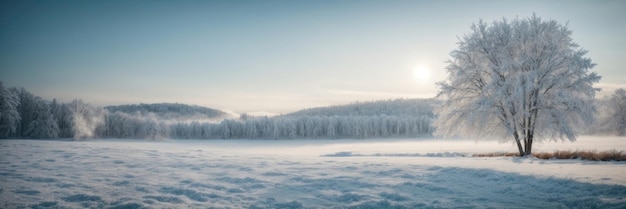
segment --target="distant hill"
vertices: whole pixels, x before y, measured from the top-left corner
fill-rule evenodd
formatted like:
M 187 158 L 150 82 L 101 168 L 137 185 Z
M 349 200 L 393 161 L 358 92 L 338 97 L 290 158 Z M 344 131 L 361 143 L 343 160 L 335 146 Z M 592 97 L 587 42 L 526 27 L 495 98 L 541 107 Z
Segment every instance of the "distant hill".
M 364 102 L 358 102 L 345 105 L 338 105 L 305 109 L 283 115 L 287 117 L 292 116 L 384 116 L 382 115 L 391 116 L 428 116 L 433 117 L 433 110 L 432 108 L 436 101 L 432 99 L 395 99 L 393 100 L 387 100 Z
M 244 114 L 238 117 L 219 110 L 197 106 L 165 103 L 155 104 L 122 105 L 105 107 L 109 111 L 105 131 L 101 136 L 115 138 L 150 138 L 155 139 L 164 138 L 187 139 L 328 139 L 351 138 L 357 139 L 368 138 L 413 137 L 431 136 L 432 132 L 433 108 L 436 100 L 426 99 L 396 99 L 390 100 L 367 102 L 358 102 L 350 104 L 306 109 L 287 114 L 271 117 L 249 117 Z
M 165 103 L 145 104 L 133 104 L 110 106 L 104 107 L 110 112 L 121 112 L 129 114 L 138 114 L 144 116 L 152 114 L 159 119 L 164 121 L 189 122 L 193 121 L 204 122 L 218 122 L 225 118 L 232 118 L 236 116 L 220 110 L 194 105 L 190 105 L 174 103 Z

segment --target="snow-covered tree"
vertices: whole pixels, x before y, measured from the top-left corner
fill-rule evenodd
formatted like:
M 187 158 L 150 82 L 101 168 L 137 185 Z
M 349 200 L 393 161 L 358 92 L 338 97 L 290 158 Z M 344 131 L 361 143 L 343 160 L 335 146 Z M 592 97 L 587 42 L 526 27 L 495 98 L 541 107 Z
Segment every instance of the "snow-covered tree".
M 86 103 L 82 102 L 82 100 L 75 100 L 70 103 L 69 108 L 72 113 L 72 122 L 73 138 L 77 140 L 94 137 L 96 130 L 101 126 L 105 124 L 105 120 L 106 110 L 98 107 L 94 107 Z
M 68 138 L 72 137 L 72 121 L 71 112 L 69 108 L 69 104 L 59 103 L 58 103 L 56 99 L 53 99 L 52 103 L 50 105 L 50 110 L 53 115 L 55 121 L 56 121 L 58 129 L 59 129 L 58 136 L 58 137 L 63 138 Z
M 612 108 L 616 121 L 616 130 L 618 135 L 622 136 L 626 135 L 626 90 L 622 89 L 618 89 L 613 95 L 611 101 Z
M 576 139 L 577 132 L 576 127 L 580 124 L 589 124 L 593 122 L 595 109 L 593 105 L 593 99 L 597 90 L 591 86 L 600 80 L 600 76 L 590 71 L 595 65 L 586 55 L 587 51 L 580 48 L 572 39 L 572 33 L 567 26 L 560 24 L 553 20 L 545 21 L 533 14 L 531 18 L 523 19 L 517 18 L 512 21 L 502 20 L 494 21 L 491 25 L 481 21 L 471 26 L 471 31 L 462 38 L 458 44 L 458 48 L 451 53 L 452 58 L 447 64 L 448 80 L 437 83 L 440 89 L 439 96 L 444 100 L 442 105 L 437 109 L 438 117 L 435 123 L 437 136 L 496 137 L 503 139 L 513 139 L 517 145 L 520 155 L 531 155 L 533 141 L 565 139 L 572 141 Z
M 155 118 L 156 118 L 153 113 L 151 116 L 144 118 L 141 130 L 143 130 L 141 134 L 143 138 L 155 140 L 156 139 L 161 139 L 165 137 L 162 135 L 162 131 L 163 127 L 161 127 L 162 124 L 158 122 Z
M 18 109 L 18 107 L 20 104 L 19 97 L 15 94 L 8 88 L 4 87 L 2 82 L 0 82 L 0 138 L 8 138 L 12 133 L 16 132 L 21 119 Z
M 38 100 L 42 99 L 35 96 L 23 88 L 10 88 L 13 94 L 17 95 L 19 99 L 19 104 L 17 108 L 21 118 L 20 122 L 16 131 L 16 136 L 21 137 L 28 136 L 27 132 L 30 124 L 36 119 Z
M 32 138 L 43 139 L 41 138 L 49 139 L 58 137 L 59 129 L 47 103 L 41 99 L 37 99 L 35 103 L 37 107 L 33 110 L 34 112 L 34 120 L 32 120 L 28 126 L 25 136 Z
M 605 108 L 606 113 L 603 117 L 600 122 L 603 129 L 600 131 L 607 132 L 604 134 L 615 134 L 621 136 L 626 135 L 626 90 L 622 89 L 617 89 L 611 97 L 605 104 L 606 110 Z

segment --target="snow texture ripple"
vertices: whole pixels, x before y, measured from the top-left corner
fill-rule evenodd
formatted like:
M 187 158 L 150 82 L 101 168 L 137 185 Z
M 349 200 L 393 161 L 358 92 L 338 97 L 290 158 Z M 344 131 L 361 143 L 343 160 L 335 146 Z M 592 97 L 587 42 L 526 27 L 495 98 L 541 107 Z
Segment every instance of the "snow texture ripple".
M 475 158 L 454 154 L 466 152 L 461 149 L 446 149 L 441 156 L 424 154 L 387 154 L 382 153 L 406 153 L 406 150 L 386 148 L 376 145 L 377 141 L 326 141 L 320 142 L 298 141 L 171 141 L 159 142 L 106 140 L 81 142 L 25 140 L 1 140 L 0 145 L 0 208 L 398 208 L 626 208 L 625 164 L 618 162 L 592 162 L 577 160 L 541 160 L 526 158 Z M 400 147 L 429 145 L 427 141 L 397 141 L 384 143 Z M 325 154 L 337 153 L 338 157 L 321 157 Z M 437 149 L 430 148 L 430 153 L 440 153 Z M 380 148 L 372 149 L 368 143 Z M 353 153 L 364 153 L 360 157 Z

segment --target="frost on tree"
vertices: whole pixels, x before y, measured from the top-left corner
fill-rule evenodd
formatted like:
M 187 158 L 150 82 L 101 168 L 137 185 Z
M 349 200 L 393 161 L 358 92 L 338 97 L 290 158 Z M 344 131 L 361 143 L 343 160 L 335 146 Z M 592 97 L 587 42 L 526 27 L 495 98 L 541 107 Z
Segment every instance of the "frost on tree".
M 597 126 L 592 128 L 592 132 L 596 134 L 626 136 L 626 90 L 620 88 L 614 92 L 610 99 L 604 101 L 600 99 L 601 112 L 599 122 L 595 125 Z
M 611 119 L 613 120 L 611 124 L 612 124 L 617 135 L 622 136 L 626 135 L 626 90 L 622 89 L 618 89 L 612 96 L 610 103 L 610 110 L 613 116 Z
M 534 15 L 526 19 L 516 19 L 512 21 L 502 20 L 487 24 L 482 21 L 471 26 L 471 31 L 462 38 L 458 44 L 458 48 L 451 53 L 452 58 L 447 64 L 448 80 L 438 83 L 440 90 L 438 96 L 444 100 L 441 106 L 437 109 L 438 117 L 434 124 L 437 128 L 435 135 L 444 136 L 460 136 L 476 138 L 495 137 L 508 140 L 513 139 L 517 145 L 520 155 L 531 155 L 533 141 L 565 139 L 572 141 L 576 139 L 578 125 L 592 123 L 595 110 L 592 100 L 598 90 L 591 85 L 600 81 L 600 76 L 589 70 L 595 66 L 585 55 L 587 51 L 580 48 L 572 39 L 572 33 L 567 27 L 553 20 L 545 21 Z
M 52 114 L 47 103 L 38 97 L 35 101 L 34 118 L 29 124 L 27 129 L 26 134 L 29 138 L 44 139 L 48 139 L 57 138 L 59 130 L 56 122 Z
M 104 125 L 105 121 L 106 110 L 100 108 L 94 107 L 79 100 L 74 100 L 70 105 L 70 110 L 72 113 L 72 124 L 73 138 L 76 140 L 87 138 L 91 138 L 95 136 L 97 131 L 97 128 Z
M 18 109 L 18 107 L 20 104 L 19 97 L 10 90 L 8 88 L 4 87 L 2 82 L 0 82 L 0 138 L 8 138 L 11 134 L 16 132 L 21 119 Z

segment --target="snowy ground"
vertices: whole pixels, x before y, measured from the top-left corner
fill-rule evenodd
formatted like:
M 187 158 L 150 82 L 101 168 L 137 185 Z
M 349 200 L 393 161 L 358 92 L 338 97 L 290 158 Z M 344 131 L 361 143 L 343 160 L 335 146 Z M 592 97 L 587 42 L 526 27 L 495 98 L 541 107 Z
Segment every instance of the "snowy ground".
M 576 160 L 542 160 L 527 158 L 483 158 L 463 157 L 472 153 L 489 152 L 513 152 L 517 150 L 512 144 L 451 140 L 430 140 L 422 139 L 406 140 L 358 140 L 275 141 L 242 140 L 232 141 L 169 140 L 161 142 L 106 140 L 81 142 L 25 140 L 0 140 L 0 208 L 288 208 L 626 208 L 626 162 L 595 162 Z M 538 145 L 536 151 L 589 149 L 606 150 L 611 149 L 626 150 L 626 138 L 601 138 L 583 137 L 574 143 L 554 143 Z

